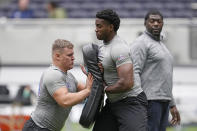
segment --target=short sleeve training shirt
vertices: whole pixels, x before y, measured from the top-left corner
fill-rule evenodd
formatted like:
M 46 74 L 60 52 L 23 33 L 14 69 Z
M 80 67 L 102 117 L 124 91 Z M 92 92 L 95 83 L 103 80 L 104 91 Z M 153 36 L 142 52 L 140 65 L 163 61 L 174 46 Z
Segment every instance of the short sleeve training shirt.
M 60 131 L 64 124 L 69 114 L 72 107 L 64 108 L 59 105 L 58 104 L 54 99 L 52 96 L 56 90 L 63 87 L 67 88 L 69 92 L 76 92 L 77 90 L 77 82 L 74 76 L 69 72 L 66 73 L 61 71 L 61 70 L 56 67 L 52 65 L 52 66 L 47 69 L 43 74 L 40 81 L 40 84 L 38 96 L 38 100 L 35 111 L 33 112 L 31 116 L 33 120 L 36 124 L 42 128 L 46 128 L 53 131 Z
M 131 58 L 130 56 L 129 47 L 127 43 L 117 35 L 108 43 L 104 43 L 99 46 L 99 58 L 104 68 L 104 79 L 108 86 L 115 84 L 118 81 L 119 77 L 118 78 L 117 68 L 122 65 L 125 64 L 129 63 L 132 64 Z M 137 95 L 139 91 L 136 92 L 134 89 L 131 89 L 130 91 L 122 93 L 107 93 L 108 99 L 112 102 L 122 99 L 129 96 L 135 96 Z

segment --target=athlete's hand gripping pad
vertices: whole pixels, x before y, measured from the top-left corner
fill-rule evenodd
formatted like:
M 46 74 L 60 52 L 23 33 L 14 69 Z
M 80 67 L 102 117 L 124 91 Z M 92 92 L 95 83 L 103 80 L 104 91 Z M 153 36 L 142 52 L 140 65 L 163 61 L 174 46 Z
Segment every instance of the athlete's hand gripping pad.
M 89 72 L 93 75 L 94 79 L 93 84 L 93 86 L 90 94 L 86 101 L 81 114 L 79 122 L 82 126 L 89 129 L 94 122 L 96 118 L 96 117 L 103 105 L 104 94 L 104 90 L 102 74 L 99 67 L 98 66 L 98 45 L 93 44 L 89 44 L 84 46 L 83 46 L 82 50 L 84 61 L 85 66 L 88 71 Z

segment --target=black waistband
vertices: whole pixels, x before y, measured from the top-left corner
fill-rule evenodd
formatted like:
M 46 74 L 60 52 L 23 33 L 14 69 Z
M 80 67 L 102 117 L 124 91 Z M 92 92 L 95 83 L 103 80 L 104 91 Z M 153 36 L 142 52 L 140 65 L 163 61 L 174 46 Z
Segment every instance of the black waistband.
M 125 97 L 125 98 L 120 100 L 116 102 L 111 103 L 107 98 L 106 103 L 108 104 L 114 104 L 115 103 L 127 101 L 129 99 L 131 101 L 136 101 L 137 100 L 138 101 L 143 105 L 147 106 L 148 104 L 147 98 L 144 92 L 141 92 L 140 94 L 135 97 L 133 96 L 134 97 L 128 96 L 130 97 Z

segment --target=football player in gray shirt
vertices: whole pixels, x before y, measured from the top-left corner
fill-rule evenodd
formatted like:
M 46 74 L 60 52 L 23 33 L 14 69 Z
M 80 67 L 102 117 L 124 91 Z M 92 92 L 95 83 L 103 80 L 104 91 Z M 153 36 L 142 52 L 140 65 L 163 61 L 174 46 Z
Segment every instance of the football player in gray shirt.
M 68 71 L 73 68 L 74 61 L 74 57 L 73 44 L 67 40 L 57 39 L 54 43 L 52 47 L 52 64 L 43 74 L 40 81 L 39 91 L 38 95 L 36 108 L 31 115 L 30 121 L 29 119 L 24 126 L 23 131 L 60 131 L 62 127 L 63 127 L 73 105 L 74 105 L 84 100 L 90 93 L 92 86 L 93 80 L 93 76 L 89 73 L 87 76 L 86 84 L 78 83 L 73 75 Z M 81 66 L 84 73 L 86 73 L 84 68 L 85 67 Z
M 149 131 L 165 131 L 168 124 L 169 107 L 172 115 L 172 124 L 180 123 L 180 116 L 178 111 L 173 100 L 172 90 L 173 78 L 173 58 L 171 54 L 162 41 L 162 36 L 160 35 L 162 30 L 163 24 L 163 16 L 159 11 L 155 10 L 151 10 L 146 14 L 145 21 L 146 31 L 134 41 L 131 45 L 131 55 L 134 65 L 134 71 L 139 79 L 138 83 L 141 83 L 142 88 L 147 96 L 148 102 L 148 127 Z
M 94 126 L 93 131 L 146 131 L 147 127 L 147 100 L 145 94 L 139 85 L 135 85 L 135 79 L 133 75 L 133 67 L 132 62 L 130 58 L 129 47 L 127 43 L 121 38 L 116 34 L 120 24 L 120 20 L 118 14 L 112 10 L 108 9 L 97 12 L 96 17 L 96 23 L 95 21 L 96 28 L 95 32 L 98 40 L 103 40 L 103 44 L 100 45 L 99 50 L 99 59 L 101 63 L 99 65 L 102 71 L 103 71 L 104 79 L 106 85 L 105 90 L 107 97 L 106 104 L 102 109 L 95 122 Z

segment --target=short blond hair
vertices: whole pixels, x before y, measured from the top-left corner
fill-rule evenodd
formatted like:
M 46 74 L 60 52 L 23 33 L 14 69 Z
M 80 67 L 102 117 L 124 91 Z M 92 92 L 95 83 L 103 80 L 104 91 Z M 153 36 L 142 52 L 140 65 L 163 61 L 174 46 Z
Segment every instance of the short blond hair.
M 69 41 L 62 39 L 56 39 L 53 44 L 52 47 L 52 52 L 56 51 L 60 51 L 60 52 L 65 48 L 73 49 L 74 45 Z

